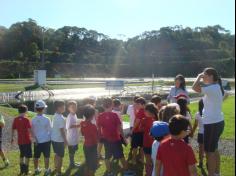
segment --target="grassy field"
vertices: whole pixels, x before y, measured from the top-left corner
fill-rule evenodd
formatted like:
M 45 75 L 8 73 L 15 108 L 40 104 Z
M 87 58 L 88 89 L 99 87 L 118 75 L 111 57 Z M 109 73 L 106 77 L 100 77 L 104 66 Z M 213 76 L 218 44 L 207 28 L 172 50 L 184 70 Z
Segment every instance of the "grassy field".
M 18 160 L 19 154 L 17 151 L 13 151 L 8 153 L 7 154 L 11 163 L 9 167 L 7 168 L 1 168 L 0 166 L 0 175 L 3 176 L 16 176 L 19 172 Z M 228 157 L 222 156 L 222 162 L 221 160 L 222 168 L 221 175 L 224 176 L 234 176 L 235 170 L 235 159 L 232 157 Z M 64 174 L 66 176 L 83 176 L 83 165 L 81 168 L 70 170 L 67 169 L 69 165 L 68 161 L 69 161 L 68 157 L 68 153 L 66 153 L 64 160 L 63 168 Z M 84 157 L 82 149 L 82 145 L 79 145 L 79 150 L 76 155 L 76 161 L 82 163 L 84 162 Z M 143 166 L 139 164 L 139 165 L 131 167 L 130 168 L 135 171 L 136 171 L 137 175 L 138 176 L 143 176 L 144 174 Z M 95 175 L 98 176 L 103 176 L 105 171 L 105 166 L 104 161 L 101 161 L 101 165 L 97 171 Z M 119 167 L 117 163 L 113 163 L 113 169 L 117 175 L 118 176 L 123 176 L 119 172 Z M 31 161 L 30 169 L 32 172 L 31 176 L 32 175 L 33 175 L 34 168 L 33 170 L 33 164 Z M 51 156 L 50 165 L 52 169 L 53 167 L 53 156 Z M 128 154 L 129 148 L 128 146 L 125 150 L 126 157 Z M 40 166 L 43 167 L 43 159 L 41 158 L 40 162 Z M 203 171 L 199 169 L 198 171 L 199 175 L 200 176 L 202 172 Z M 205 168 L 203 172 L 207 171 L 206 170 Z M 44 173 L 40 174 L 43 175 L 43 174 Z
M 235 134 L 235 97 L 233 96 L 231 97 L 230 97 L 225 101 L 223 106 L 223 110 L 225 114 L 225 119 L 226 125 L 224 133 L 222 137 L 222 138 L 227 139 L 235 139 L 234 132 Z M 0 168 L 0 174 L 2 176 L 14 176 L 18 174 L 19 173 L 18 158 L 19 153 L 16 151 L 11 151 L 7 153 L 7 155 L 11 163 L 9 167 L 7 168 Z M 222 162 L 221 160 L 222 166 L 222 172 L 221 172 L 223 176 L 234 176 L 235 170 L 235 159 L 232 155 L 232 157 L 222 156 Z M 64 161 L 64 166 L 63 170 L 66 171 L 65 176 L 73 175 L 71 176 L 82 176 L 83 171 L 83 167 L 79 168 L 80 169 L 67 170 L 68 164 L 68 155 L 67 152 Z M 3 107 L 0 107 L 0 112 L 1 112 L 10 116 L 15 116 L 18 112 L 14 109 L 7 108 Z M 79 150 L 77 153 L 76 158 L 80 163 L 84 163 L 84 158 L 82 148 L 82 144 L 80 144 Z M 142 165 L 139 165 L 131 167 L 132 170 L 136 171 L 138 176 L 143 176 L 144 174 Z M 105 171 L 105 166 L 104 161 L 101 161 L 101 165 L 97 171 L 95 176 L 103 176 L 103 175 Z M 116 172 L 118 176 L 121 176 L 120 170 L 118 165 L 117 164 L 113 164 L 114 172 Z M 197 105 L 198 104 L 194 103 L 190 105 L 193 115 L 197 110 Z M 124 151 L 126 156 L 128 156 L 129 148 L 128 146 Z M 53 160 L 51 157 L 51 166 L 53 169 Z M 203 175 L 201 170 L 198 170 L 199 174 L 200 175 L 198 176 Z M 31 117 L 35 114 L 29 112 L 29 116 Z M 31 161 L 31 171 L 33 171 L 33 165 Z M 128 120 L 127 116 L 124 117 L 125 121 L 129 121 Z M 41 166 L 43 166 L 42 163 L 43 159 L 41 157 Z M 0 161 L 0 167 L 2 163 Z M 196 155 L 197 157 L 197 152 Z

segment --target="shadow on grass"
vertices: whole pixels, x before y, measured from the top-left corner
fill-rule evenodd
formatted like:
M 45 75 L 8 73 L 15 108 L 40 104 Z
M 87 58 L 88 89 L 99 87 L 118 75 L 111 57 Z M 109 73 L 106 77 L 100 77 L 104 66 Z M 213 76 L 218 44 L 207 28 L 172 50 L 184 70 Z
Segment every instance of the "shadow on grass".
M 85 169 L 85 165 L 84 163 L 75 171 L 77 172 L 72 173 L 72 170 L 75 170 L 73 169 L 68 168 L 64 174 L 64 176 L 70 176 L 68 175 L 75 176 L 85 176 L 84 173 Z M 119 162 L 115 160 L 116 161 L 112 161 L 111 166 L 113 172 L 115 176 L 123 176 L 123 171 L 119 164 Z M 136 174 L 136 176 L 143 176 L 143 168 L 144 170 L 143 164 L 139 163 L 136 163 L 138 164 L 133 166 L 129 165 L 129 168 L 130 170 L 135 172 Z M 106 173 L 104 173 L 103 176 L 106 176 Z

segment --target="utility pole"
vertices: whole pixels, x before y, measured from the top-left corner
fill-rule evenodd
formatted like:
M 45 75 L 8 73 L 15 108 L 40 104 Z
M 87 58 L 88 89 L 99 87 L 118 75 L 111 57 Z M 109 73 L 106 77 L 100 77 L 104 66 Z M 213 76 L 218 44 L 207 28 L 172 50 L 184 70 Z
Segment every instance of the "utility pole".
M 45 48 L 45 32 L 48 31 L 44 28 L 42 28 L 42 59 L 41 63 L 42 61 L 41 65 L 41 69 L 44 70 L 45 68 L 45 52 L 44 54 Z

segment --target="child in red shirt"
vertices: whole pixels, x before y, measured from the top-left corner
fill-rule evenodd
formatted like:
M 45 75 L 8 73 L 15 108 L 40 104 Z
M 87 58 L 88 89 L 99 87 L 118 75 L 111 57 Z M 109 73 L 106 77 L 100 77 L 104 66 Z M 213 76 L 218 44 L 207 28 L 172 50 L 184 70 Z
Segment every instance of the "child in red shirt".
M 111 165 L 110 160 L 112 157 L 116 160 L 120 160 L 125 171 L 128 169 L 128 165 L 125 159 L 121 140 L 121 135 L 125 140 L 121 122 L 117 114 L 112 112 L 112 99 L 110 98 L 105 98 L 103 102 L 103 106 L 105 110 L 105 112 L 99 115 L 97 122 L 98 129 L 99 133 L 99 135 L 104 137 L 105 157 L 105 162 L 107 171 L 107 175 L 113 175 L 111 168 Z
M 85 175 L 88 176 L 94 176 L 95 173 L 97 169 L 98 157 L 97 147 L 98 141 L 98 133 L 96 125 L 92 123 L 92 121 L 95 117 L 96 110 L 95 109 L 92 105 L 86 105 L 84 109 L 84 113 L 83 114 L 85 118 L 85 120 L 81 122 L 80 127 L 81 125 L 81 132 L 85 139 L 84 144 L 84 152 L 86 163 L 86 171 Z
M 13 144 L 14 140 L 14 135 L 15 131 L 17 131 L 18 139 L 18 143 L 20 151 L 20 174 L 25 174 L 27 175 L 29 171 L 29 162 L 30 158 L 32 158 L 31 138 L 32 131 L 31 130 L 31 125 L 30 121 L 27 117 L 26 112 L 27 114 L 28 109 L 26 105 L 20 105 L 18 108 L 19 116 L 14 119 L 12 127 L 12 137 L 11 141 Z
M 145 157 L 146 162 L 145 166 L 146 170 L 146 176 L 151 176 L 152 174 L 152 169 L 153 169 L 151 156 L 152 152 L 152 145 L 154 141 L 153 137 L 150 135 L 150 131 L 153 125 L 153 122 L 158 120 L 158 112 L 157 108 L 154 103 L 150 103 L 146 105 L 145 110 L 145 114 L 146 118 L 144 118 L 141 122 L 142 127 L 144 131 L 143 145 L 143 149 Z
M 192 147 L 185 143 L 183 139 L 188 135 L 188 131 L 189 121 L 186 119 L 181 115 L 177 115 L 173 117 L 172 117 L 169 124 L 169 128 L 171 136 L 170 138 L 162 142 L 158 150 L 157 159 L 157 176 L 160 176 L 161 169 L 163 165 L 163 168 L 164 172 L 164 176 L 197 176 L 197 170 L 195 164 L 196 164 L 196 160 Z
M 135 120 L 134 125 L 132 132 L 132 139 L 131 143 L 132 153 L 132 164 L 135 165 L 136 165 L 136 161 L 137 157 L 138 149 L 140 149 L 140 153 L 141 157 L 140 161 L 143 162 L 144 158 L 143 149 L 143 140 L 144 132 L 141 125 L 141 121 L 146 118 L 145 113 L 145 107 L 146 103 L 145 99 L 141 97 L 142 98 L 139 98 L 135 101 L 136 105 L 137 112 Z

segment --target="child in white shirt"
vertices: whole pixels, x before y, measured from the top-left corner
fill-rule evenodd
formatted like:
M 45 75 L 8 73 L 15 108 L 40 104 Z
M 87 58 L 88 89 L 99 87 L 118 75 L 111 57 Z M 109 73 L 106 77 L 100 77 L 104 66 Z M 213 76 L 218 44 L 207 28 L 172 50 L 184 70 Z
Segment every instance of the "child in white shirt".
M 69 111 L 69 115 L 67 116 L 66 123 L 67 136 L 68 146 L 69 154 L 70 164 L 70 168 L 72 168 L 80 165 L 77 163 L 75 163 L 74 158 L 75 154 L 78 149 L 79 139 L 79 133 L 78 129 L 80 126 L 78 122 L 77 124 L 77 114 L 76 116 L 77 108 L 77 102 L 75 101 L 69 101 L 67 105 L 68 111 Z
M 159 146 L 162 140 L 163 141 L 167 136 L 168 138 L 169 132 L 169 128 L 168 123 L 159 121 L 155 121 L 150 131 L 151 135 L 155 140 L 152 146 L 152 154 L 151 156 L 153 164 L 153 169 L 152 176 L 156 176 L 156 160 Z M 163 168 L 161 173 L 161 176 L 163 176 Z
M 202 116 L 203 112 L 204 104 L 203 105 L 203 100 L 202 98 L 199 102 L 199 111 L 196 113 L 195 117 L 195 121 L 194 123 L 192 132 L 190 136 L 193 137 L 195 132 L 198 126 L 199 128 L 198 132 L 198 136 L 197 140 L 199 145 L 199 162 L 198 167 L 201 168 L 203 167 L 204 151 L 204 128 Z

